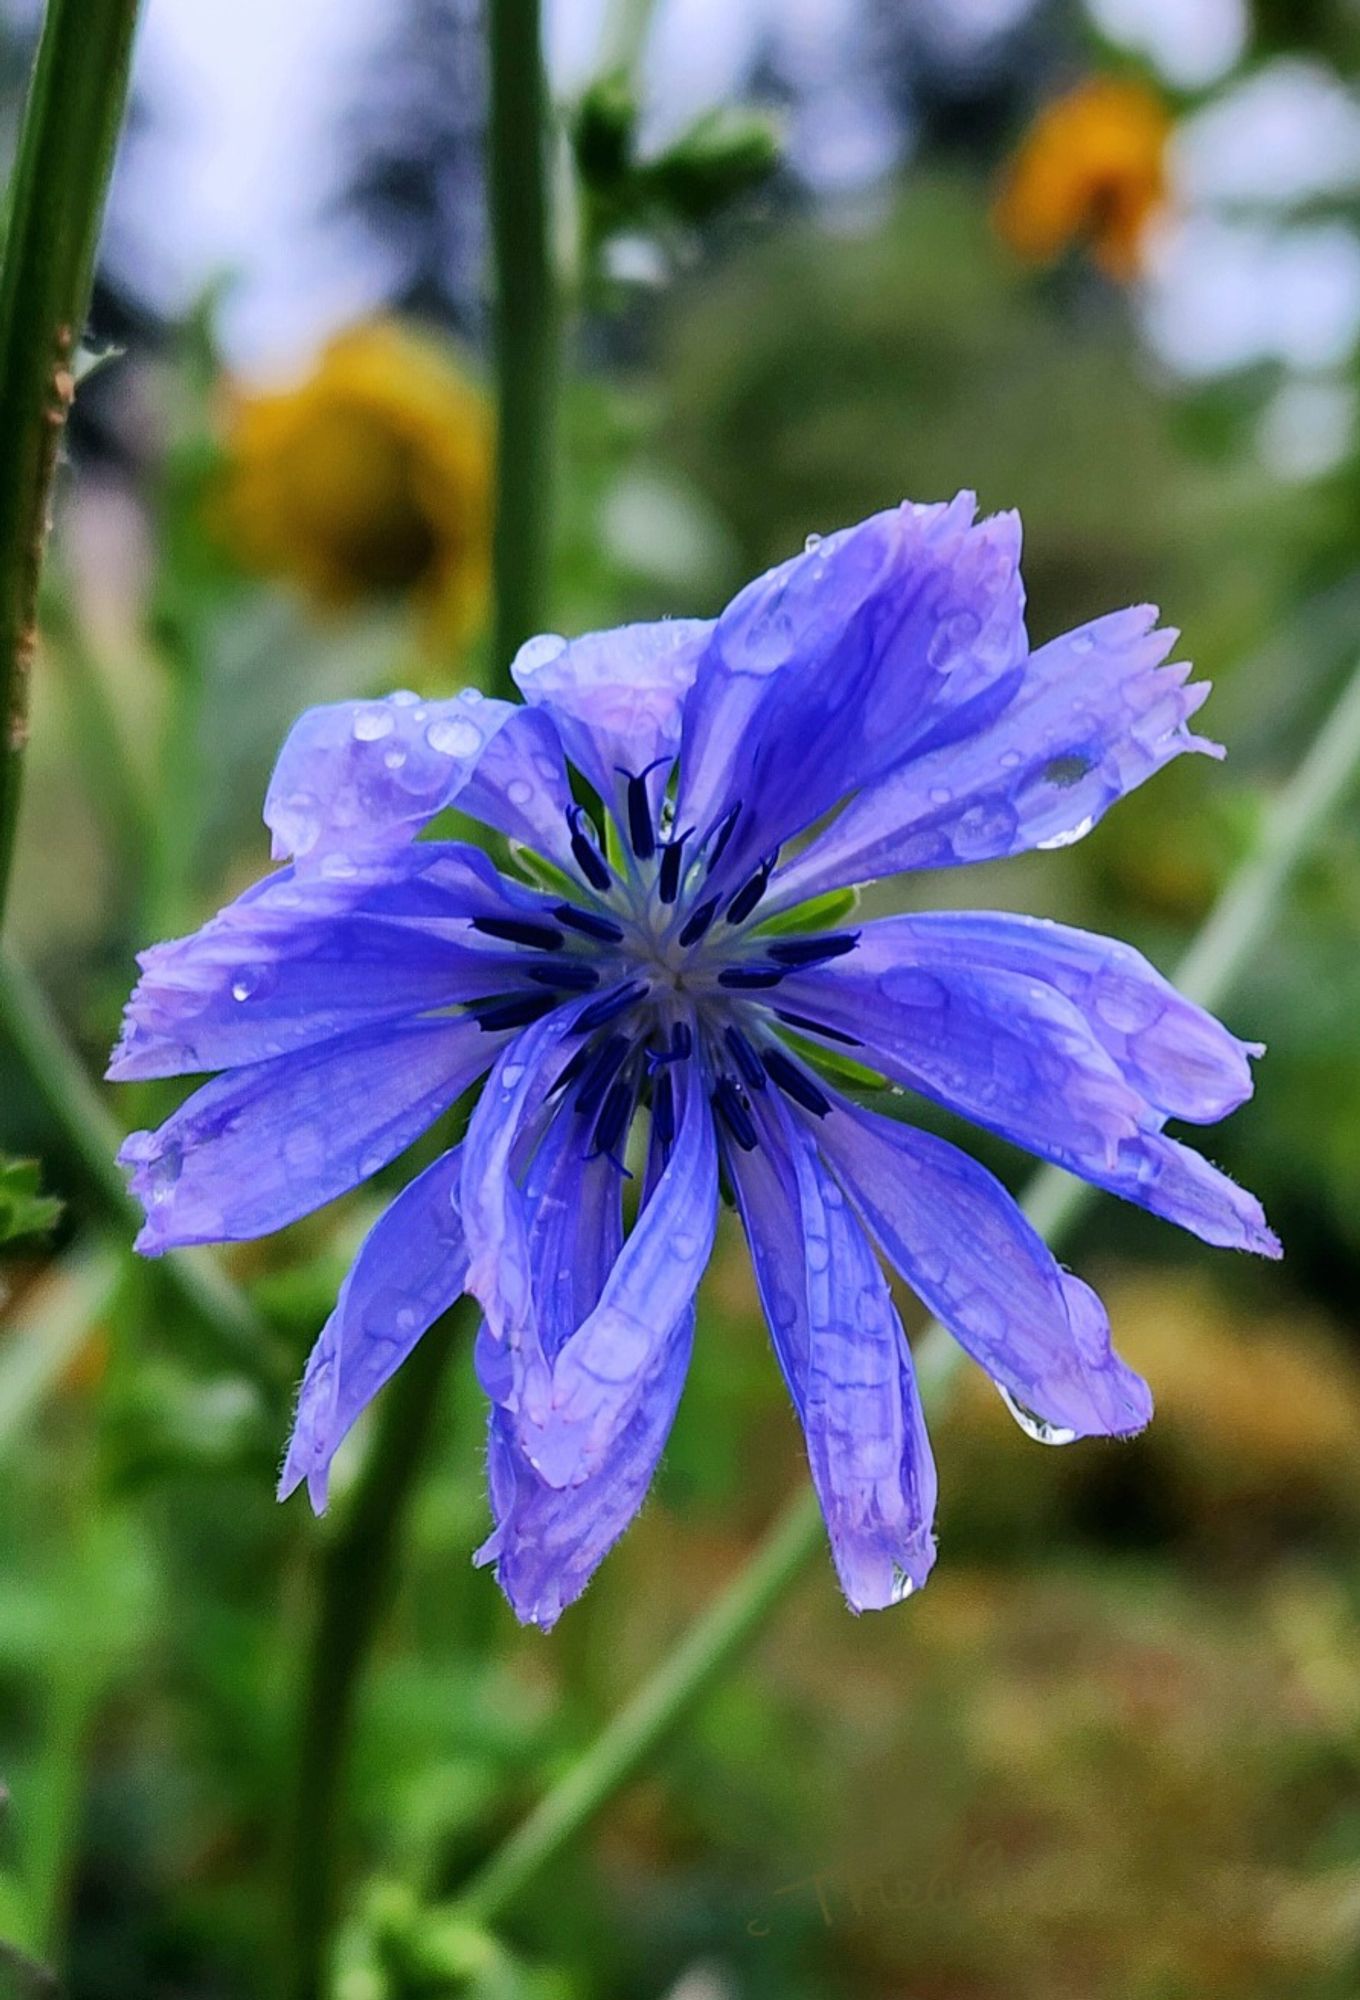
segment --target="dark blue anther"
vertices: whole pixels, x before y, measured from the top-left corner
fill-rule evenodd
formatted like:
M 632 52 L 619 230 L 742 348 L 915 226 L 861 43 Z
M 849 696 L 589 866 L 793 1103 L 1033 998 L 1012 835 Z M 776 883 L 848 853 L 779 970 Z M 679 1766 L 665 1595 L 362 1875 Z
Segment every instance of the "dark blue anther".
M 647 992 L 645 982 L 630 981 L 612 989 L 587 1006 L 576 1019 L 574 1033 L 588 1032 L 623 1013 Z
M 564 960 L 548 965 L 525 967 L 525 976 L 536 983 L 568 992 L 586 992 L 594 990 L 600 984 L 600 973 L 596 968 L 577 960 Z
M 604 942 L 621 942 L 624 936 L 623 928 L 610 918 L 565 903 L 554 906 L 552 913 L 562 924 L 582 934 Z
M 689 833 L 683 831 L 663 846 L 658 876 L 657 888 L 659 899 L 663 904 L 672 905 L 677 900 L 682 871 L 683 847 Z
M 632 1177 L 615 1150 L 626 1137 L 633 1113 L 635 1098 L 633 1083 L 627 1079 L 619 1079 L 610 1087 L 594 1129 L 590 1157 L 607 1157 L 626 1178 Z
M 805 1072 L 780 1050 L 772 1049 L 764 1053 L 764 1065 L 772 1081 L 792 1099 L 817 1116 L 825 1116 L 831 1110 L 831 1101 Z
M 637 859 L 646 861 L 655 853 L 656 839 L 647 787 L 648 771 L 636 776 L 621 771 L 627 781 L 626 794 L 628 827 L 630 844 Z
M 492 1032 L 531 1025 L 559 1004 L 558 996 L 550 994 L 526 994 L 521 996 L 478 1005 L 469 1010 L 483 1032 Z
M 561 931 L 552 926 L 519 919 L 488 916 L 472 918 L 472 927 L 482 933 L 503 941 L 546 951 L 559 951 L 565 942 Z
M 746 1151 L 754 1151 L 759 1144 L 759 1135 L 748 1104 L 733 1078 L 721 1077 L 712 1095 L 712 1103 L 739 1147 Z
M 707 871 L 710 875 L 718 865 L 739 819 L 742 807 L 738 804 L 730 808 L 718 825 L 712 837 L 707 860 Z
M 672 1072 L 667 1068 L 657 1076 L 653 1084 L 651 1107 L 653 1132 L 662 1149 L 668 1151 L 675 1138 L 676 1124 Z
M 755 964 L 726 967 L 719 971 L 717 976 L 719 985 L 732 990 L 752 990 L 777 986 L 787 974 L 784 967 Z
M 774 941 L 768 947 L 771 956 L 787 967 L 806 967 L 845 955 L 854 949 L 859 939 L 859 932 L 843 932 Z
M 675 1023 L 672 1035 L 671 1056 L 674 1061 L 686 1060 L 693 1051 L 693 1031 L 689 1022 L 682 1020 Z
M 744 1083 L 752 1090 L 763 1090 L 766 1086 L 766 1075 L 757 1051 L 743 1032 L 735 1026 L 729 1026 L 725 1031 L 725 1040 Z
M 720 898 L 713 897 L 698 905 L 679 932 L 680 947 L 686 948 L 698 942 L 711 926 L 718 909 Z
M 735 925 L 742 923 L 755 909 L 764 895 L 777 859 L 777 855 L 771 855 L 761 862 L 756 871 L 731 900 L 725 912 L 726 922 Z
M 576 1100 L 576 1109 L 583 1116 L 590 1117 L 594 1115 L 627 1056 L 632 1045 L 626 1036 L 614 1035 L 590 1052 Z
M 775 1008 L 776 1016 L 789 1026 L 810 1032 L 849 1047 L 864 1046 L 859 1038 L 804 1015 L 780 1008 Z
M 584 808 L 577 804 L 570 808 L 567 815 L 573 856 L 590 886 L 603 893 L 608 891 L 613 883 L 612 873 L 599 851 L 591 832 L 587 832 L 590 822 Z

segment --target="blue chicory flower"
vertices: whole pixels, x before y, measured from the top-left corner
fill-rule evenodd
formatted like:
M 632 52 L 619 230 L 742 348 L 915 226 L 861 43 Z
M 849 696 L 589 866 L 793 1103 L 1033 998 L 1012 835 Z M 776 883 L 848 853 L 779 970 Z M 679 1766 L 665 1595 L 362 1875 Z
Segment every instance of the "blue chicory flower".
M 884 1077 L 1221 1246 L 1279 1254 L 1257 1202 L 1164 1128 L 1221 1119 L 1252 1090 L 1244 1045 L 1123 943 L 1022 915 L 941 911 L 808 929 L 808 903 L 869 879 L 1068 845 L 1120 798 L 1185 750 L 1222 754 L 1187 728 L 1203 699 L 1148 607 L 1108 615 L 1031 652 L 1025 631 L 1016 517 L 977 521 L 967 495 L 946 506 L 904 505 L 821 541 L 745 588 L 715 622 L 677 621 L 528 643 L 514 665 L 523 706 L 465 693 L 427 704 L 408 692 L 306 712 L 284 744 L 265 807 L 281 868 L 189 938 L 147 951 L 109 1075 L 124 1079 L 218 1070 L 157 1132 L 132 1136 L 121 1153 L 146 1212 L 142 1252 L 276 1230 L 378 1172 L 480 1081 L 464 1138 L 399 1193 L 366 1238 L 307 1365 L 279 1492 L 305 1484 L 320 1511 L 337 1445 L 432 1322 L 466 1291 L 481 1304 L 477 1367 L 491 1404 L 488 1472 L 494 1531 L 482 1550 L 521 1620 L 551 1626 L 642 1503 L 681 1395 L 724 1173 L 745 1227 L 770 1334 L 799 1417 L 839 1576 L 852 1607 L 882 1607 L 923 1583 L 933 1561 L 934 1469 L 906 1343 L 880 1254 L 988 1373 L 1026 1429 L 1049 1440 L 1140 1431 L 1152 1412 L 1147 1386 L 1115 1354 L 1096 1295 L 1059 1265 L 998 1180 L 954 1145 L 844 1095 L 827 1059 L 849 1054 Z M 508 842 L 508 872 L 468 843 L 415 837 L 453 802 Z M 641 1184 L 630 1228 L 623 1198 L 635 1157 Z

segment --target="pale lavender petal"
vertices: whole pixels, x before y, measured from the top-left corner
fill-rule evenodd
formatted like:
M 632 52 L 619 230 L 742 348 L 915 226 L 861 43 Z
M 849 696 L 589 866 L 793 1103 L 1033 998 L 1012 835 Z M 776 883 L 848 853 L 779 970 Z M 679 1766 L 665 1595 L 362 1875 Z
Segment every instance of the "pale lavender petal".
M 892 920 L 865 926 L 852 954 L 788 979 L 780 992 L 788 1007 L 860 1039 L 870 1065 L 1036 1154 L 1191 1230 L 1210 1242 L 1278 1256 L 1278 1246 L 1255 1200 L 1204 1161 L 1192 1171 L 1185 1162 L 1196 1157 L 1160 1134 L 1165 1117 L 1134 1089 L 1076 1007 L 1057 989 L 1014 973 L 936 958 L 928 969 L 902 957 Z
M 1017 520 L 1007 515 L 974 526 L 974 497 L 963 494 L 947 507 L 901 506 L 828 538 L 748 586 L 723 613 L 702 660 L 686 713 L 677 818 L 702 830 L 741 807 L 724 859 L 725 872 L 734 878 L 913 750 L 949 740 L 990 713 L 1006 698 L 1026 651 Z
M 687 1370 L 695 1316 L 690 1305 L 670 1330 L 635 1412 L 614 1439 L 591 1478 L 564 1490 L 547 1485 L 525 1457 L 510 1413 L 493 1405 L 489 1430 L 488 1475 L 495 1530 L 477 1554 L 478 1563 L 494 1562 L 498 1580 L 520 1621 L 548 1629 L 582 1590 L 642 1503 L 672 1423 Z M 554 1354 L 596 1305 L 622 1241 L 621 1177 L 607 1158 L 583 1159 L 578 1121 L 568 1112 L 555 1122 L 530 1171 L 527 1192 L 531 1209 L 531 1253 L 543 1283 L 545 1346 Z M 654 1156 L 649 1169 L 649 1189 L 661 1170 Z
M 1221 1120 L 1253 1094 L 1249 1057 L 1263 1053 L 1260 1044 L 1242 1043 L 1202 1008 L 1184 997 L 1131 946 L 1107 937 L 1024 915 L 966 911 L 926 913 L 892 918 L 866 926 L 861 941 L 870 960 L 928 972 L 966 970 L 1013 975 L 1061 994 L 1079 1012 L 1093 1037 L 1110 1056 L 1126 1082 L 1157 1112 L 1199 1124 Z
M 131 1171 L 130 1188 L 147 1212 L 136 1247 L 148 1256 L 188 1244 L 249 1238 L 277 1230 L 369 1178 L 408 1146 L 488 1067 L 498 1045 L 469 1019 L 394 1023 L 344 1036 L 309 1049 L 229 1072 L 200 1088 L 158 1131 L 133 1133 L 118 1156 Z
M 142 975 L 130 999 L 108 1075 L 120 1081 L 236 1067 L 269 1059 L 359 1028 L 504 992 L 515 961 L 501 944 L 469 928 L 471 914 L 540 917 L 539 899 L 504 881 L 476 850 L 422 843 L 383 866 L 369 865 L 345 881 L 297 876 L 290 867 L 254 886 L 191 936 L 153 947 L 138 956 Z
M 692 1300 L 711 1251 L 717 1212 L 717 1158 L 713 1118 L 700 1062 L 685 1062 L 678 1080 L 677 1127 L 671 1154 L 608 1276 L 597 1306 L 566 1342 L 554 1363 L 547 1399 L 525 1398 L 519 1414 L 519 1435 L 525 1453 L 544 1479 L 556 1487 L 574 1485 L 591 1476 L 637 1407 L 671 1331 Z
M 843 1102 L 818 1130 L 823 1151 L 886 1254 L 921 1300 L 1006 1394 L 1014 1407 L 1040 1418 L 1053 1437 L 1136 1433 L 1151 1420 L 1151 1399 L 1145 1383 L 1112 1352 L 1108 1321 L 1095 1294 L 1059 1268 L 1051 1253 L 1001 1183 L 968 1155 L 938 1137 Z
M 679 750 L 682 710 L 713 626 L 705 620 L 671 620 L 588 634 L 569 642 L 549 635 L 530 640 L 521 650 L 511 670 L 527 701 L 549 712 L 571 760 L 609 805 L 617 799 L 620 771 L 636 777 L 662 763 L 667 769 Z M 666 769 L 661 769 L 651 782 L 654 803 L 665 783 Z
M 399 1193 L 369 1231 L 342 1286 L 337 1302 L 309 1357 L 299 1393 L 294 1427 L 279 1482 L 278 1497 L 285 1500 L 305 1478 L 314 1511 L 325 1511 L 331 1460 L 356 1420 L 434 1322 L 463 1294 L 467 1265 L 466 1247 L 458 1207 L 460 1156 L 456 1148 L 440 1158 Z
M 343 702 L 306 711 L 294 725 L 281 750 L 268 791 L 264 812 L 276 858 L 293 857 L 300 872 L 342 869 L 401 848 L 440 811 L 454 803 L 473 778 L 496 735 L 508 725 L 523 731 L 522 712 L 515 704 L 486 699 L 471 689 L 444 701 L 425 702 L 404 691 L 376 701 Z M 559 781 L 535 775 L 534 754 L 547 754 L 540 743 L 512 763 L 506 790 L 516 779 L 541 789 Z M 479 799 L 485 812 L 492 792 L 491 778 L 484 778 Z
M 809 1460 L 844 1593 L 855 1610 L 884 1608 L 923 1584 L 934 1562 L 935 1471 L 908 1346 L 881 1269 L 863 1230 L 818 1155 L 816 1142 L 777 1105 L 761 1107 L 762 1147 L 784 1155 L 784 1166 L 768 1172 L 756 1153 L 732 1156 L 730 1166 L 752 1247 L 761 1296 L 805 1431 Z
M 463 1147 L 462 1211 L 470 1258 L 468 1287 L 482 1306 L 494 1350 L 488 1350 L 482 1378 L 495 1400 L 516 1414 L 527 1399 L 540 1408 L 547 1399 L 550 1363 L 543 1346 L 544 1304 L 530 1244 L 531 1208 L 521 1177 L 558 1108 L 547 1105 L 548 1092 L 575 1049 L 571 1037 L 578 1006 L 559 1009 L 523 1031 L 501 1053 L 471 1117 Z M 494 1389 L 486 1372 L 492 1365 L 499 1371 Z
M 1187 750 L 1222 756 L 1219 747 L 1191 733 L 1187 724 L 1211 691 L 1208 682 L 1189 683 L 1189 665 L 1162 665 L 1178 635 L 1157 628 L 1155 607 L 1139 607 L 1102 617 L 1041 647 L 1029 658 L 1007 705 L 961 739 L 905 757 L 861 792 L 785 872 L 767 907 L 786 906 L 836 887 L 906 870 L 947 867 L 1073 843 L 1091 829 L 1113 803 Z

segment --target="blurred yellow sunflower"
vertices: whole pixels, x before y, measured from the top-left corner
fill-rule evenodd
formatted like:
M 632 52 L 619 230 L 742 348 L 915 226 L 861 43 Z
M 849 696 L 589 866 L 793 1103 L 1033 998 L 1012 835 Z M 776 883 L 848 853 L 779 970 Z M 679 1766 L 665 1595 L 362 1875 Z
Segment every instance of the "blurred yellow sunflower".
M 993 210 L 994 227 L 1011 250 L 1028 262 L 1053 263 L 1078 240 L 1086 242 L 1095 261 L 1112 279 L 1127 284 L 1141 272 L 1150 228 L 1168 200 L 1167 146 L 1172 123 L 1165 105 L 1150 89 L 1134 81 L 1094 77 L 1044 107 L 1024 135 L 1010 163 Z
M 432 639 L 450 641 L 466 636 L 482 616 L 489 586 L 493 423 L 485 399 L 439 339 L 389 319 L 355 326 L 331 339 L 304 380 L 274 392 L 239 392 L 232 398 L 227 427 L 227 466 L 219 513 L 221 529 L 240 562 L 260 573 L 292 581 L 319 607 L 332 610 L 380 598 L 407 598 L 420 609 Z

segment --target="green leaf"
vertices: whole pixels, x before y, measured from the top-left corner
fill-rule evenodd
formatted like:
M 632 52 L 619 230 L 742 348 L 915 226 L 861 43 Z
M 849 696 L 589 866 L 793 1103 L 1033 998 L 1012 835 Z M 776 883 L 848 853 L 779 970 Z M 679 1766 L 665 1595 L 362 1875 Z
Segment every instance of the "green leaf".
M 57 1198 L 41 1195 L 39 1191 L 40 1171 L 37 1161 L 0 1159 L 0 1245 L 26 1238 L 45 1235 L 54 1227 L 62 1212 L 62 1204 Z
M 522 843 L 511 840 L 510 845 L 511 858 L 516 869 L 535 886 L 574 901 L 580 897 L 580 887 L 566 873 Z
M 834 929 L 858 909 L 861 893 L 855 886 L 830 891 L 777 914 L 758 927 L 756 936 L 770 936 L 794 933 L 803 933 Z
M 888 1079 L 882 1074 L 862 1064 L 840 1051 L 810 1040 L 781 1023 L 780 1038 L 810 1065 L 824 1076 L 841 1085 L 864 1090 L 882 1090 L 889 1087 Z

